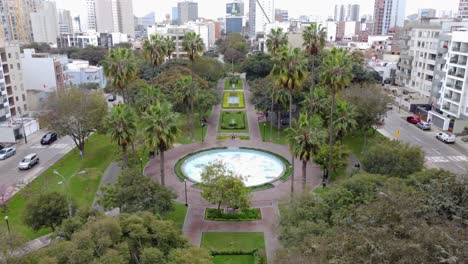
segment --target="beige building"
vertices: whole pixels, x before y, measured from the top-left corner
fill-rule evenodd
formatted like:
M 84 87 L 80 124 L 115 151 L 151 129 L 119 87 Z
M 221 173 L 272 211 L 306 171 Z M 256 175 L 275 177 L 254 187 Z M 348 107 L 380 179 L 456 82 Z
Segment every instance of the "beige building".
M 58 32 L 58 26 L 57 11 L 55 2 L 47 1 L 42 4 L 37 12 L 32 12 L 30 15 L 31 22 L 34 42 L 56 44 L 57 40 Z
M 101 33 L 107 33 L 118 32 L 126 34 L 131 37 L 134 37 L 135 34 L 134 29 L 134 20 L 132 0 L 95 0 L 97 31 Z
M 43 0 L 2 0 L 0 3 L 0 16 L 1 20 L 0 27 L 0 36 L 3 36 L 5 41 L 10 41 L 31 42 L 33 39 L 32 25 L 30 17 L 30 12 L 37 12 Z

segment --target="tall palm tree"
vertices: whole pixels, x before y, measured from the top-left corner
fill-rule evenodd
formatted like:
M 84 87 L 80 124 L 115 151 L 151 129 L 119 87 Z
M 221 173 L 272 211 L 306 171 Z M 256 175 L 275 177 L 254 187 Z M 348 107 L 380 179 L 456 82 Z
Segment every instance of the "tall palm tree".
M 333 48 L 331 51 L 327 52 L 323 60 L 321 68 L 321 74 L 320 78 L 322 83 L 327 87 L 330 93 L 331 97 L 329 124 L 329 163 L 327 171 L 324 177 L 329 178 L 329 174 L 332 170 L 333 147 L 334 133 L 334 120 L 333 120 L 335 105 L 336 93 L 346 87 L 351 81 L 353 77 L 352 70 L 352 63 L 348 54 L 345 50 L 338 48 Z
M 167 56 L 169 60 L 171 60 L 172 54 L 175 50 L 176 52 L 176 45 L 175 40 L 168 36 L 166 37 L 165 37 L 163 41 L 165 48 L 166 56 Z
M 283 28 L 279 28 L 277 29 L 271 29 L 270 33 L 267 36 L 266 44 L 267 48 L 274 57 L 282 48 L 287 46 L 288 42 L 288 38 L 287 33 L 283 32 Z M 272 101 L 271 106 L 271 113 L 273 113 L 274 103 L 274 99 L 275 87 L 272 87 L 272 92 L 271 97 Z M 273 120 L 274 119 L 270 118 L 270 141 L 272 141 L 273 127 Z
M 306 67 L 307 61 L 300 49 L 296 48 L 292 49 L 284 47 L 278 54 L 275 59 L 274 66 L 272 73 L 275 78 L 275 82 L 277 86 L 281 87 L 289 92 L 289 116 L 290 122 L 289 126 L 292 127 L 292 109 L 293 91 L 301 87 L 306 75 Z
M 165 174 L 164 170 L 165 166 L 165 159 L 164 152 L 172 148 L 178 134 L 179 134 L 179 130 L 177 127 L 177 114 L 172 111 L 172 106 L 168 103 L 158 103 L 155 105 L 151 106 L 147 112 L 143 113 L 142 122 L 142 132 L 149 147 L 158 151 L 160 155 L 160 159 L 161 163 L 160 167 L 161 181 L 161 185 L 165 185 Z
M 325 120 L 329 117 L 325 115 L 328 108 L 329 100 L 326 89 L 322 87 L 318 87 L 315 89 L 310 89 L 308 93 L 309 94 L 305 94 L 304 101 L 302 101 L 302 106 L 306 109 L 308 114 L 311 115 L 319 114 L 322 118 L 324 120 Z
M 327 34 L 326 29 L 319 24 L 315 23 L 311 23 L 303 32 L 303 37 L 304 41 L 303 45 L 307 53 L 310 57 L 312 61 L 310 76 L 311 75 L 312 88 L 315 84 L 314 70 L 315 68 L 315 62 L 317 54 L 324 48 L 326 41 Z
M 134 140 L 137 133 L 137 119 L 135 114 L 129 106 L 120 103 L 113 107 L 106 120 L 108 128 L 108 134 L 110 134 L 111 140 L 117 143 L 122 149 L 123 160 L 126 167 L 128 167 L 128 162 L 127 147 L 132 144 Z
M 277 128 L 278 126 L 277 133 L 277 139 L 281 138 L 280 137 L 281 117 L 281 112 L 284 106 L 287 104 L 288 100 L 288 93 L 286 90 L 282 89 L 276 89 L 274 93 L 273 100 L 274 98 L 274 104 L 276 105 L 277 111 Z
M 116 90 L 122 94 L 124 103 L 126 103 L 128 99 L 127 85 L 135 78 L 138 72 L 138 67 L 135 58 L 134 54 L 131 50 L 123 48 L 119 48 L 115 49 L 111 49 L 107 57 L 103 60 L 102 64 L 104 69 L 105 75 L 111 79 L 111 83 Z
M 357 115 L 356 108 L 351 104 L 345 101 L 338 101 L 335 111 L 336 115 L 336 119 L 334 120 L 334 124 L 335 132 L 337 140 L 342 141 L 343 137 L 352 130 L 356 129 L 358 125 L 356 119 Z
M 166 43 L 163 37 L 159 35 L 151 35 L 150 38 L 145 40 L 143 44 L 143 53 L 146 59 L 155 67 L 159 66 L 160 65 L 164 62 L 167 55 L 166 44 Z
M 200 36 L 194 32 L 189 32 L 184 35 L 183 44 L 183 50 L 188 53 L 188 56 L 191 62 L 192 85 L 192 94 L 194 94 L 195 87 L 194 86 L 194 73 L 193 68 L 194 62 L 200 55 L 204 51 L 205 47 L 204 43 Z M 191 127 L 192 129 L 191 133 L 192 141 L 194 140 L 195 132 L 195 123 L 192 117 Z M 194 111 L 194 99 L 193 97 L 190 103 L 191 109 L 192 115 Z
M 159 100 L 161 92 L 159 89 L 148 84 L 145 88 L 140 90 L 140 96 L 141 100 L 137 103 L 138 109 L 142 112 L 144 112 L 148 110 L 151 106 L 156 104 Z
M 188 133 L 190 130 L 190 112 L 191 110 L 190 103 L 195 97 L 196 99 L 196 89 L 193 89 L 191 85 L 192 81 L 191 77 L 183 77 L 178 80 L 177 79 L 175 90 L 174 92 L 175 96 L 174 100 L 180 105 L 184 107 L 186 111 L 187 129 Z
M 317 116 L 310 118 L 307 113 L 303 114 L 300 114 L 298 121 L 294 128 L 289 128 L 288 131 L 289 148 L 294 156 L 299 158 L 302 162 L 302 186 L 304 191 L 306 186 L 307 164 L 310 160 L 318 154 L 321 145 L 322 145 L 325 138 L 326 134 L 322 128 L 322 123 L 321 119 Z M 293 187 L 292 190 L 293 193 Z

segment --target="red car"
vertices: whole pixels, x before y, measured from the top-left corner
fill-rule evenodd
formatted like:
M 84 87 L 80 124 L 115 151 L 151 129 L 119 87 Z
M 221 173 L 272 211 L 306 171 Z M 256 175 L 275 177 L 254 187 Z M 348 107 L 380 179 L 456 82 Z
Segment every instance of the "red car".
M 410 116 L 406 118 L 407 122 L 414 124 L 416 124 L 420 122 L 421 122 L 420 118 L 416 116 Z

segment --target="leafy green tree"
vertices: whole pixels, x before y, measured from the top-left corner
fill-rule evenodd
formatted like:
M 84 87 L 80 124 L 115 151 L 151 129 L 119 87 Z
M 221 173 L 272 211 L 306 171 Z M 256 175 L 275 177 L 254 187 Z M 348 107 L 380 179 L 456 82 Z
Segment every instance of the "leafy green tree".
M 156 214 L 163 214 L 174 209 L 173 208 L 172 199 L 177 198 L 174 192 L 146 177 L 133 173 L 127 173 L 126 177 L 120 176 L 114 185 L 103 185 L 102 196 L 99 202 L 106 210 L 115 208 L 119 208 L 121 212 L 132 213 L 130 212 L 146 211 L 150 211 Z
M 211 58 L 204 56 L 202 56 L 198 59 L 194 61 L 193 69 L 195 74 L 207 81 L 212 82 L 216 82 L 220 79 L 224 77 L 224 68 L 223 64 L 216 59 Z
M 104 119 L 107 113 L 108 109 L 107 103 L 103 95 L 100 93 L 85 91 L 76 88 L 72 88 L 52 94 L 48 97 L 43 111 L 40 116 L 40 119 L 45 126 L 55 131 L 61 136 L 67 135 L 71 137 L 83 156 L 85 153 L 85 139 L 90 136 L 92 132 L 102 127 Z
M 326 43 L 326 38 L 327 34 L 326 29 L 319 24 L 315 23 L 311 23 L 308 27 L 305 28 L 302 34 L 304 41 L 303 45 L 307 53 L 311 59 L 311 66 L 310 71 L 312 90 L 315 85 L 315 76 L 314 78 L 315 70 L 315 64 L 317 56 L 322 50 Z
M 249 207 L 249 202 L 248 197 L 251 190 L 245 186 L 241 176 L 237 175 L 226 167 L 226 165 L 221 162 L 216 162 L 207 166 L 206 166 L 201 175 L 202 182 L 201 187 L 202 191 L 201 195 L 204 199 L 213 204 L 216 204 L 219 212 L 221 212 L 221 205 L 225 205 L 231 208 L 236 209 L 240 208 L 243 209 Z
M 195 110 L 191 108 L 191 102 L 194 101 L 197 96 L 198 91 L 198 87 L 192 87 L 193 83 L 191 77 L 183 77 L 176 81 L 176 88 L 174 92 L 175 96 L 174 98 L 176 103 L 184 107 L 185 109 L 186 119 L 187 131 L 190 131 L 191 127 L 191 122 L 193 122 L 193 110 Z
M 273 67 L 272 58 L 270 54 L 260 52 L 246 58 L 241 67 L 241 71 L 246 73 L 246 79 L 250 81 L 254 81 L 254 80 L 267 77 L 270 73 Z
M 108 132 L 111 136 L 111 140 L 117 143 L 122 149 L 123 160 L 126 167 L 128 167 L 128 160 L 127 149 L 128 145 L 132 145 L 135 139 L 137 132 L 137 119 L 135 114 L 132 109 L 125 105 L 120 103 L 113 107 L 106 121 L 107 125 Z
M 72 49 L 70 55 L 68 56 L 72 59 L 77 59 L 89 61 L 90 65 L 97 65 L 101 63 L 101 61 L 105 59 L 105 58 L 108 54 L 108 49 L 104 47 L 88 46 L 87 47 L 78 49 L 73 51 Z
M 66 197 L 62 194 L 57 192 L 51 192 L 47 193 L 43 193 L 32 199 L 27 203 L 24 218 L 24 222 L 29 226 L 35 231 L 37 231 L 44 227 L 48 227 L 55 231 L 56 227 L 60 225 L 64 219 L 68 218 L 68 205 Z
M 300 114 L 297 124 L 292 128 L 288 129 L 288 135 L 289 147 L 291 152 L 294 156 L 299 158 L 302 162 L 302 187 L 304 192 L 306 187 L 307 171 L 307 164 L 312 158 L 318 154 L 320 146 L 322 145 L 325 139 L 326 135 L 325 131 L 322 128 L 322 122 L 318 116 L 310 117 L 306 114 Z M 293 194 L 293 186 L 291 191 Z
M 334 48 L 326 54 L 323 60 L 321 68 L 321 75 L 320 77 L 322 82 L 329 90 L 331 97 L 330 112 L 329 133 L 329 165 L 326 173 L 333 171 L 332 163 L 334 140 L 334 119 L 333 119 L 335 108 L 336 93 L 342 90 L 350 83 L 352 76 L 351 67 L 352 69 L 352 63 L 348 54 L 345 50 L 336 48 Z M 330 175 L 326 174 L 323 176 L 327 177 Z
M 361 163 L 367 172 L 397 177 L 406 178 L 411 174 L 419 171 L 423 169 L 424 161 L 424 154 L 421 148 L 417 146 L 412 146 L 406 143 L 401 142 L 397 140 L 385 140 L 371 146 L 365 151 Z
M 29 44 L 22 45 L 21 44 L 20 49 L 22 53 L 24 49 L 34 49 L 36 52 L 41 53 L 46 53 L 50 51 L 51 50 L 51 46 L 50 45 L 46 43 L 33 42 Z
M 246 56 L 250 49 L 249 45 L 245 38 L 241 34 L 237 33 L 229 33 L 226 37 L 219 45 L 219 50 L 224 56 L 224 61 L 227 63 L 238 63 L 243 62 Z
M 280 138 L 281 118 L 281 114 L 284 109 L 285 109 L 288 101 L 288 93 L 286 90 L 282 89 L 276 89 L 274 94 L 273 97 L 273 102 L 275 106 L 276 104 L 277 116 L 277 136 L 278 140 Z
M 171 251 L 168 257 L 168 264 L 209 264 L 213 263 L 213 258 L 210 254 L 208 250 L 201 248 L 195 247 L 191 247 L 188 249 L 175 249 Z
M 283 47 L 287 46 L 288 42 L 288 37 L 287 33 L 283 32 L 283 28 L 274 29 L 274 27 L 266 37 L 267 38 L 266 43 L 265 43 L 269 52 L 273 54 L 273 56 L 280 52 L 281 51 Z
M 146 39 L 143 44 L 143 53 L 147 61 L 149 61 L 153 67 L 156 67 L 160 65 L 165 61 L 167 54 L 167 52 L 164 38 L 160 35 L 152 35 L 147 39 Z
M 128 102 L 128 92 L 127 88 L 128 84 L 134 80 L 138 72 L 138 68 L 133 52 L 128 49 L 118 48 L 116 49 L 111 49 L 108 55 L 102 63 L 106 76 L 111 79 L 111 83 L 114 89 L 122 94 L 124 103 Z
M 165 50 L 165 55 L 169 58 L 167 59 L 171 60 L 173 52 L 177 51 L 176 50 L 176 45 L 175 40 L 168 36 L 163 39 L 163 43 Z
M 160 155 L 160 163 L 161 185 L 165 186 L 165 161 L 164 152 L 171 149 L 179 133 L 179 130 L 177 124 L 178 115 L 172 111 L 172 106 L 168 103 L 158 103 L 152 106 L 147 112 L 143 113 L 142 120 L 142 132 L 145 138 L 147 145 L 151 148 L 157 150 Z
M 19 263 L 14 255 L 15 251 L 19 249 L 23 246 L 25 242 L 27 242 L 25 238 L 20 234 L 19 234 L 12 228 L 8 230 L 7 226 L 3 224 L 4 225 L 0 225 L 0 259 L 6 263 Z
M 336 173 L 339 170 L 344 168 L 348 165 L 349 149 L 345 146 L 340 143 L 335 142 L 333 149 L 333 154 L 331 164 L 332 171 L 328 171 L 330 164 L 330 159 L 328 146 L 324 144 L 320 146 L 319 150 L 316 156 L 314 156 L 314 162 L 319 165 L 321 169 L 324 173 L 324 177 L 332 172 Z
M 144 248 L 141 254 L 140 263 L 143 264 L 163 263 L 165 263 L 165 257 L 162 251 L 157 248 L 150 247 L 148 248 Z
M 357 112 L 355 106 L 345 101 L 340 101 L 339 99 L 335 110 L 335 114 L 336 118 L 333 125 L 335 128 L 335 135 L 338 140 L 342 141 L 343 137 L 353 130 L 357 127 Z

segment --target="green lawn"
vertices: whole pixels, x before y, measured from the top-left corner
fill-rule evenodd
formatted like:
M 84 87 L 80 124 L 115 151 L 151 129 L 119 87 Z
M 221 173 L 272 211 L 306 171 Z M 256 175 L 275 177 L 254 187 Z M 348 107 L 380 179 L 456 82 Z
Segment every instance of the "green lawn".
M 202 235 L 201 247 L 211 250 L 220 251 L 236 250 L 243 251 L 250 251 L 256 249 L 265 249 L 264 234 L 261 232 L 204 232 Z
M 227 90 L 232 90 L 232 84 L 229 78 L 226 78 L 225 81 L 224 89 Z M 234 90 L 242 90 L 243 88 L 243 83 L 242 79 L 239 79 L 238 83 L 236 84 L 235 85 Z
M 220 135 L 215 139 L 222 141 L 227 140 L 232 140 L 231 135 Z M 245 140 L 250 140 L 250 136 L 246 136 L 240 135 L 236 137 L 236 139 Z
M 244 108 L 245 106 L 244 92 L 225 92 L 223 96 L 223 104 L 222 106 L 223 108 L 232 109 Z M 231 97 L 236 97 L 239 99 L 239 103 L 229 103 L 229 98 Z
M 215 255 L 213 259 L 213 263 L 216 264 L 253 264 L 255 263 L 255 259 L 253 255 Z
M 347 146 L 354 155 L 360 160 L 362 159 L 363 151 L 371 145 L 383 140 L 387 140 L 385 137 L 378 132 L 373 133 L 373 131 L 369 131 L 367 135 L 366 141 L 366 145 L 364 147 L 363 142 L 364 138 L 362 133 L 358 133 L 356 132 L 354 136 L 350 135 L 346 136 L 343 140 L 343 144 Z
M 248 123 L 247 119 L 246 112 L 242 111 L 236 112 L 238 111 L 223 111 L 220 116 L 219 124 L 218 128 L 218 132 L 223 133 L 239 133 L 248 132 Z
M 287 135 L 286 128 L 280 129 L 279 129 L 275 126 L 277 124 L 273 124 L 273 135 L 272 140 L 273 138 L 273 143 L 277 144 L 286 145 L 287 143 Z M 269 141 L 270 137 L 270 122 L 259 122 L 259 127 L 263 141 Z M 264 123 L 265 125 L 265 133 L 264 130 Z M 279 139 L 278 136 L 278 130 L 279 130 Z
M 174 202 L 174 206 L 175 210 L 166 214 L 162 215 L 162 218 L 165 220 L 171 220 L 175 222 L 180 229 L 184 228 L 183 227 L 187 211 L 187 207 L 183 204 L 176 202 Z
M 190 144 L 192 143 L 190 130 L 187 129 L 186 116 L 187 115 L 179 115 L 178 125 L 178 129 L 179 127 L 181 133 L 179 135 L 176 140 L 177 143 L 182 144 Z M 194 117 L 195 121 L 195 141 L 197 142 L 201 142 L 202 140 L 202 136 L 206 137 L 207 130 L 209 125 L 208 124 L 204 127 L 202 132 L 202 128 L 199 115 L 195 113 Z M 206 120 L 207 118 L 208 120 L 211 115 L 212 110 L 209 110 L 206 115 Z
M 12 198 L 8 204 L 8 213 L 4 214 L 0 213 L 1 218 L 8 214 L 10 225 L 12 230 L 22 235 L 27 239 L 33 239 L 51 232 L 51 229 L 42 229 L 36 232 L 23 224 L 23 216 L 26 203 L 36 195 L 42 192 L 55 191 L 66 193 L 66 188 L 64 184 L 57 184 L 62 180 L 52 172 L 55 169 L 67 179 L 81 171 L 86 170 L 87 173 L 76 175 L 71 181 L 71 191 L 75 205 L 79 207 L 91 206 L 102 175 L 110 163 L 114 158 L 116 150 L 116 146 L 110 142 L 110 139 L 106 136 L 94 134 L 86 141 L 84 159 L 80 160 L 79 151 L 75 148 L 69 153 L 39 176 L 31 183 Z

